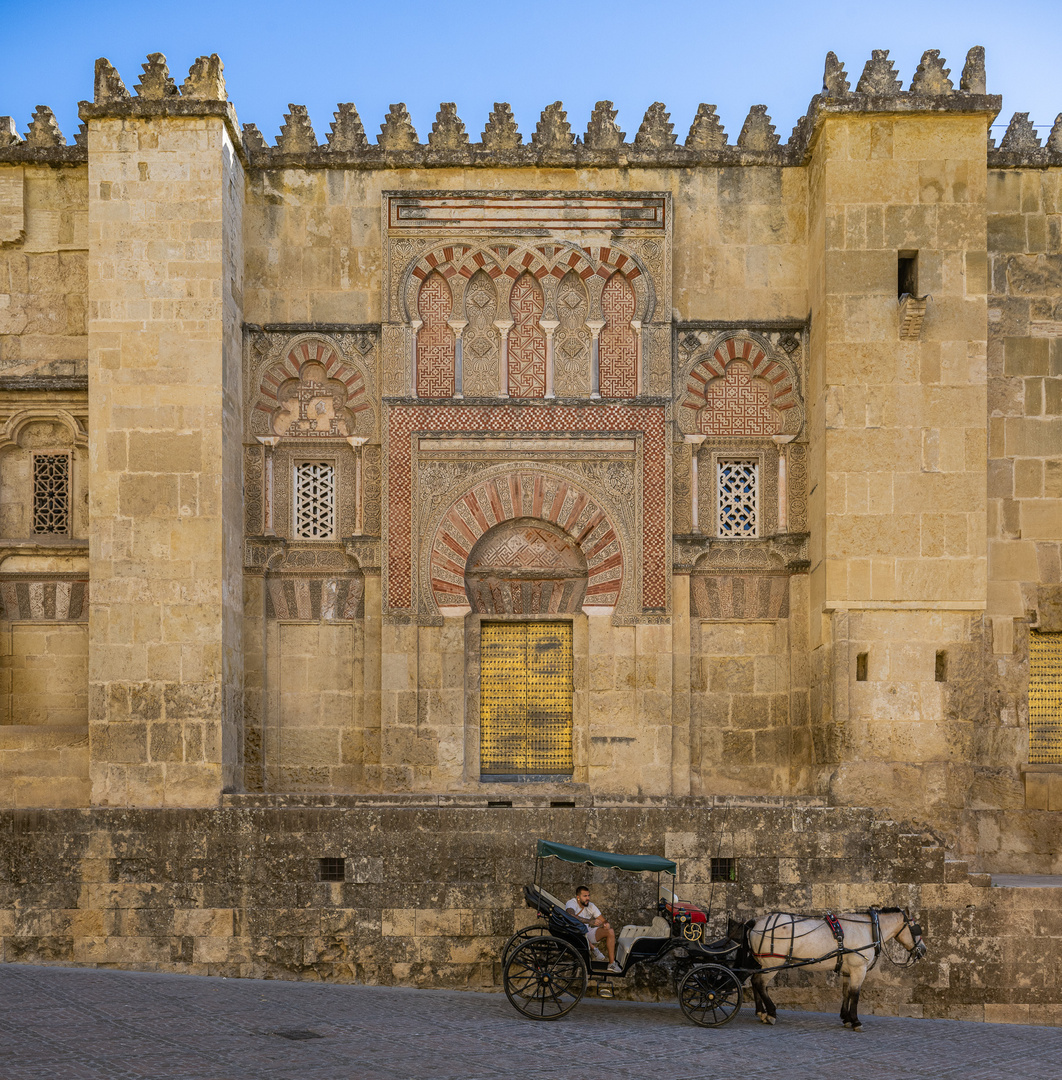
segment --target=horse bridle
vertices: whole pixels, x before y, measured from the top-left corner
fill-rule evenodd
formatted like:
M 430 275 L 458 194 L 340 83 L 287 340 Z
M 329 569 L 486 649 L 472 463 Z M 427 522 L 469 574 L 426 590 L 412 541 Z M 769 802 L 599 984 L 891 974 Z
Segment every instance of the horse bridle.
M 909 958 L 908 963 L 913 964 L 925 957 L 927 953 L 927 948 L 922 938 L 922 929 L 920 924 L 911 920 L 909 910 L 905 907 L 902 912 L 905 927 L 910 930 L 913 943 L 912 949 L 907 950 Z

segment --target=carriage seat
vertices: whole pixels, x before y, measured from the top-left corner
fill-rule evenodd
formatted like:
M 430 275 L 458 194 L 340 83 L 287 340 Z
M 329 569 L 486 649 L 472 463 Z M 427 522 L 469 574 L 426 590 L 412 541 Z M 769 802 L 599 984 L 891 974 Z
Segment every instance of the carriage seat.
M 658 940 L 671 938 L 671 928 L 667 921 L 661 916 L 655 916 L 651 925 L 647 926 L 631 925 L 624 926 L 617 938 L 616 960 L 622 967 L 635 941 L 646 938 Z
M 548 913 L 551 905 L 565 911 L 565 904 L 539 885 L 528 885 L 525 890 L 529 902 L 533 901 L 533 905 L 544 913 Z

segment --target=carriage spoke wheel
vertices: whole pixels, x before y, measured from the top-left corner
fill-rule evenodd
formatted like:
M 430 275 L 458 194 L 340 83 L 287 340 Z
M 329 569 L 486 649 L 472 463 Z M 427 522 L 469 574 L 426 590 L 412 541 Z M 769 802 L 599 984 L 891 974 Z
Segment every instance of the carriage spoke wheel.
M 513 949 L 503 967 L 503 985 L 509 1001 L 522 1014 L 534 1020 L 556 1020 L 570 1012 L 585 993 L 587 982 L 587 968 L 582 958 L 572 944 L 549 935 L 530 938 Z
M 503 947 L 501 961 L 503 969 L 513 950 L 519 945 L 528 939 L 549 934 L 548 926 L 542 923 L 530 925 L 512 935 Z
M 710 1027 L 719 1027 L 729 1022 L 739 1011 L 742 1001 L 741 981 L 727 968 L 713 964 L 704 964 L 692 968 L 684 975 L 679 983 L 678 992 L 680 1007 L 689 1020 L 701 1026 Z

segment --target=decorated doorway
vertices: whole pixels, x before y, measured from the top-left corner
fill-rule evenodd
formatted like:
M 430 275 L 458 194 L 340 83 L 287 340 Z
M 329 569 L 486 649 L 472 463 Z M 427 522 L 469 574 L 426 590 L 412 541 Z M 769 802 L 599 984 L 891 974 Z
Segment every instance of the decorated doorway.
M 573 660 L 572 623 L 552 620 L 548 622 L 483 622 L 481 626 L 480 737 L 481 776 L 488 777 L 570 776 L 572 772 Z

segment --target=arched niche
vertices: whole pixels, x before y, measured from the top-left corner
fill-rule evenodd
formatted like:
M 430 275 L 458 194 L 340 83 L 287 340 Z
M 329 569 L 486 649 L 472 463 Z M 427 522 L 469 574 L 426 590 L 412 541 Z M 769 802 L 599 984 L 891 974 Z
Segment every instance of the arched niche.
M 341 354 L 337 346 L 330 340 L 313 334 L 289 340 L 281 357 L 262 371 L 252 422 L 252 434 L 299 438 L 346 438 L 354 436 L 369 437 L 375 429 L 375 416 L 363 371 Z
M 472 611 L 479 614 L 535 615 L 576 613 L 581 610 L 587 587 L 588 570 L 586 557 L 574 539 L 556 525 L 537 519 L 523 518 L 500 523 L 487 531 L 476 543 L 468 557 L 465 569 L 465 589 Z
M 570 476 L 546 471 L 538 467 L 517 467 L 501 471 L 446 500 L 432 531 L 427 571 L 432 599 L 438 609 L 467 608 L 471 600 L 465 586 L 470 559 L 482 538 L 500 524 L 529 521 L 543 527 L 550 536 L 563 536 L 577 547 L 586 565 L 586 588 L 579 600 L 580 605 L 613 610 L 619 601 L 625 581 L 625 562 L 621 532 L 616 528 L 611 512 Z M 521 545 L 513 539 L 514 551 Z

